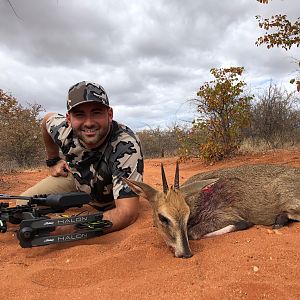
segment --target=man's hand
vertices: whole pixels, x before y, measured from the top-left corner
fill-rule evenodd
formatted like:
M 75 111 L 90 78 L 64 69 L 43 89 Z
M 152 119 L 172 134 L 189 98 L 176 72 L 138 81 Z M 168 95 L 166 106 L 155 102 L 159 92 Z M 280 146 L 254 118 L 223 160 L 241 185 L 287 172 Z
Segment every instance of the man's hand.
M 48 119 L 55 113 L 50 112 L 45 115 L 42 121 L 41 127 L 42 129 L 42 134 L 48 158 L 54 158 L 59 157 L 59 148 L 57 144 L 55 143 L 50 135 L 47 130 L 47 126 L 46 126 Z M 70 172 L 70 169 L 68 165 L 65 160 L 60 160 L 53 166 L 49 167 L 50 172 L 51 176 L 55 177 L 64 176 L 62 177 L 66 177 L 68 176 L 68 172 Z
M 61 176 L 66 177 L 68 176 L 68 172 L 70 172 L 70 169 L 66 161 L 65 160 L 61 160 L 57 162 L 57 164 L 51 167 L 49 167 L 50 172 L 51 176 L 56 177 L 57 177 Z

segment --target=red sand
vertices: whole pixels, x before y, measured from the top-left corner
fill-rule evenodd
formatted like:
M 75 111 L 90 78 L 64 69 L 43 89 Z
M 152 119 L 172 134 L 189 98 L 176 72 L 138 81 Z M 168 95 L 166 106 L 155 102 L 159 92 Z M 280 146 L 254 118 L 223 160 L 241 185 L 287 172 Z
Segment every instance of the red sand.
M 140 216 L 136 223 L 121 231 L 84 241 L 27 249 L 21 248 L 13 230 L 0 235 L 0 270 L 1 278 L 0 299 L 143 299 L 300 299 L 300 223 L 295 223 L 276 231 L 267 227 L 257 226 L 245 231 L 236 232 L 213 238 L 191 241 L 191 246 L 194 256 L 189 259 L 175 259 L 152 224 L 150 205 L 145 199 L 141 199 Z M 243 156 L 210 166 L 206 166 L 199 160 L 189 161 L 181 164 L 181 182 L 198 172 L 236 165 L 261 162 L 283 164 L 300 167 L 300 150 L 285 150 L 250 156 Z M 47 175 L 47 170 L 37 170 L 9 175 L 0 176 L 0 193 L 17 194 Z M 172 182 L 175 168 L 175 159 L 146 160 L 144 181 L 161 190 L 160 175 L 160 161 L 164 162 L 169 181 Z

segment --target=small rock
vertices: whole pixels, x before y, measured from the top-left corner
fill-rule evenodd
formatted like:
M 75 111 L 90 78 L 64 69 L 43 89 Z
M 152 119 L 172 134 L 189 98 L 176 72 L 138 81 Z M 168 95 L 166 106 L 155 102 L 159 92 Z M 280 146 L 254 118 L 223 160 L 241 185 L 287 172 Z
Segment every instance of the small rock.
M 253 270 L 254 272 L 258 272 L 259 268 L 257 266 L 253 266 Z

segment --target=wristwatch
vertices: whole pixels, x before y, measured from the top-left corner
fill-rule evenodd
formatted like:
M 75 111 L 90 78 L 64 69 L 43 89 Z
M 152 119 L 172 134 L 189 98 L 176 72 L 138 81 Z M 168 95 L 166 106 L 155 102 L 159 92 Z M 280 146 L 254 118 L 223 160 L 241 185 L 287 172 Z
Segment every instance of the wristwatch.
M 57 162 L 61 160 L 61 158 L 59 157 L 53 157 L 55 158 L 47 159 L 46 161 L 46 165 L 49 167 L 51 167 L 57 164 Z

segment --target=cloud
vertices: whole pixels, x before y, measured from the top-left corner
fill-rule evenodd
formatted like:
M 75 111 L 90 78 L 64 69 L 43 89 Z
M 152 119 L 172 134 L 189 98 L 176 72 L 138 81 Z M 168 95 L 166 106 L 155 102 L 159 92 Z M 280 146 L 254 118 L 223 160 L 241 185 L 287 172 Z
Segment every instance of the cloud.
M 244 66 L 246 70 L 245 77 L 250 86 L 256 88 L 264 86 L 271 78 L 275 81 L 286 82 L 294 69 L 292 57 L 297 57 L 296 49 L 288 52 L 278 49 L 267 50 L 264 46 L 256 47 L 255 40 L 264 33 L 258 26 L 255 16 L 260 15 L 268 17 L 276 13 L 284 13 L 293 18 L 297 18 L 297 14 L 300 10 L 300 2 L 296 0 L 289 0 L 289 6 L 286 1 L 274 0 L 268 5 L 263 5 L 254 0 L 166 1 L 161 0 L 145 1 L 132 0 L 94 1 L 64 0 L 10 0 L 19 18 L 13 12 L 8 2 L 4 0 L 0 2 L 0 88 L 17 97 L 22 104 L 28 101 L 42 104 L 47 111 L 65 112 L 67 89 L 75 83 L 84 80 L 99 82 L 106 89 L 115 112 L 116 119 L 136 129 L 159 126 L 164 128 L 174 122 L 191 121 L 195 115 L 195 110 L 187 101 L 196 96 L 197 89 L 206 81 L 212 80 L 209 70 L 214 67 Z

